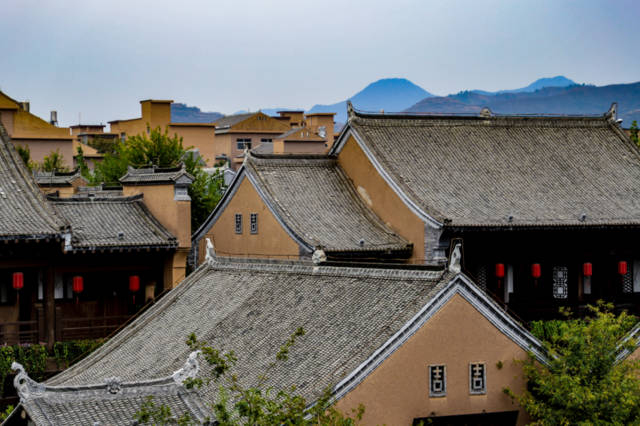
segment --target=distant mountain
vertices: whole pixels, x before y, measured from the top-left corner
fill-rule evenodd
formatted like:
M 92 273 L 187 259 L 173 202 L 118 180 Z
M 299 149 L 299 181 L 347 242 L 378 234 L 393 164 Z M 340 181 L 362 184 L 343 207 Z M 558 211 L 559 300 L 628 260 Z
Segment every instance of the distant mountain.
M 181 103 L 173 103 L 171 106 L 171 118 L 172 122 L 181 123 L 209 123 L 217 121 L 219 118 L 223 117 L 223 114 L 216 112 L 203 112 L 197 107 L 191 107 Z
M 405 111 L 411 112 L 458 113 L 476 113 L 486 106 L 494 113 L 513 114 L 602 114 L 608 110 L 613 102 L 618 102 L 618 116 L 623 119 L 623 127 L 628 128 L 633 120 L 640 121 L 640 82 L 628 84 L 619 84 L 603 86 L 581 85 L 576 85 L 565 87 L 547 87 L 533 92 L 505 93 L 493 95 L 486 95 L 471 91 L 467 91 L 444 97 L 430 97 L 422 100 Z
M 472 90 L 472 92 L 484 95 L 494 95 L 508 93 L 512 93 L 533 92 L 540 89 L 548 87 L 565 87 L 574 85 L 578 84 L 573 81 L 569 79 L 564 76 L 555 76 L 557 77 L 545 78 L 541 78 L 527 86 L 519 89 L 501 90 L 496 92 L 492 92 L 480 90 Z
M 381 110 L 390 111 L 401 111 L 409 107 L 424 98 L 432 97 L 433 95 L 406 79 L 400 78 L 390 78 L 388 79 L 382 79 L 370 84 L 362 90 L 349 98 L 353 104 L 355 108 L 366 111 L 373 111 L 377 112 Z M 339 123 L 343 123 L 347 121 L 346 105 L 346 100 L 330 105 L 315 105 L 308 111 L 309 113 L 328 112 L 336 112 L 335 121 Z

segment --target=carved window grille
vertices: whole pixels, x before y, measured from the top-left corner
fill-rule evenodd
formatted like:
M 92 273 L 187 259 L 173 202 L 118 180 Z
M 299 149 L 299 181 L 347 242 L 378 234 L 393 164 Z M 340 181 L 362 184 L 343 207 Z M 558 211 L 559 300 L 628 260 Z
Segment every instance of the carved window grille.
M 242 214 L 235 214 L 235 233 L 238 234 L 242 234 Z
M 478 286 L 484 290 L 488 289 L 487 288 L 487 265 L 483 265 L 478 268 L 477 277 L 477 282 Z
M 430 397 L 441 397 L 446 395 L 446 365 L 429 365 L 429 393 Z
M 256 213 L 251 213 L 250 218 L 250 230 L 251 234 L 257 234 L 258 232 L 258 214 Z
M 470 393 L 471 394 L 486 394 L 486 369 L 484 363 L 471 363 L 469 366 Z
M 634 266 L 633 262 L 627 261 L 628 269 L 627 268 L 627 273 L 622 276 L 622 289 L 623 293 L 628 294 L 632 293 L 634 291 L 633 278 L 633 266 Z
M 556 266 L 552 268 L 553 278 L 553 297 L 557 299 L 568 299 L 568 267 L 564 266 Z

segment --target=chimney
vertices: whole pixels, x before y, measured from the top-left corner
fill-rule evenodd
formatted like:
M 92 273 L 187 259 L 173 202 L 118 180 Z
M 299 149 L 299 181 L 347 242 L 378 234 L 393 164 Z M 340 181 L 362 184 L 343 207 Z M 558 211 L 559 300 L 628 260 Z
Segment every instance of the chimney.
M 30 112 L 30 105 L 29 101 L 22 101 L 24 102 L 20 102 L 20 105 L 23 110 L 27 112 Z
M 58 111 L 51 111 L 50 114 L 50 124 L 56 126 L 58 125 L 57 112 Z

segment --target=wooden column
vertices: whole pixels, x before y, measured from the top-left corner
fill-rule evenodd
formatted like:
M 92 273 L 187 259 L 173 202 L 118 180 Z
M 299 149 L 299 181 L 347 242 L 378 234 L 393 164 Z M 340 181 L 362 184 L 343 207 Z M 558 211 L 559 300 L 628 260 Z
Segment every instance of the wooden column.
M 54 267 L 48 267 L 45 272 L 44 281 L 44 302 L 45 328 L 47 347 L 52 350 L 55 341 L 55 299 L 54 297 L 55 281 Z

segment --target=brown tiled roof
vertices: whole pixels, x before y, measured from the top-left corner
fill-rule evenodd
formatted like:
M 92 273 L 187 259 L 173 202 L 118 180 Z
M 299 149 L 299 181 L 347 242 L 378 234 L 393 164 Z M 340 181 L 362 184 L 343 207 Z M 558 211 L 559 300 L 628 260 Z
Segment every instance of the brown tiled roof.
M 143 168 L 134 168 L 128 165 L 128 171 L 120 180 L 121 183 L 133 185 L 157 184 L 164 183 L 173 183 L 184 176 L 188 180 L 192 182 L 194 178 L 188 173 L 186 171 L 183 164 L 176 167 L 168 168 L 151 167 Z
M 40 239 L 61 236 L 62 232 L 68 228 L 68 224 L 51 203 L 46 200 L 38 188 L 33 178 L 14 148 L 3 126 L 0 123 L 0 239 Z
M 72 250 L 112 249 L 117 248 L 175 248 L 177 244 L 176 238 L 149 212 L 143 202 L 141 194 L 136 196 L 126 197 L 105 197 L 87 196 L 82 198 L 78 195 L 72 198 L 49 197 L 58 209 L 70 222 L 73 230 L 71 244 Z
M 396 187 L 427 215 L 452 226 L 572 226 L 640 224 L 640 152 L 621 131 L 611 114 L 599 117 L 494 116 L 481 116 L 390 115 L 351 113 L 350 128 Z
M 226 128 L 231 127 L 236 124 L 241 122 L 257 114 L 257 112 L 253 112 L 251 113 L 245 113 L 226 116 L 219 119 L 215 122 L 216 130 L 222 130 Z
M 254 176 L 260 190 L 266 197 L 279 216 L 291 230 L 311 247 L 321 247 L 327 252 L 392 252 L 401 251 L 410 256 L 413 246 L 389 228 L 363 204 L 349 180 L 334 159 L 323 156 L 295 156 L 291 155 L 279 156 L 271 155 L 259 156 L 252 151 L 246 162 L 247 172 Z

